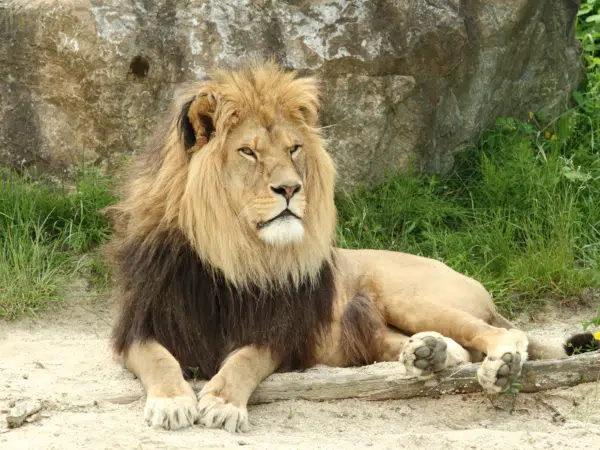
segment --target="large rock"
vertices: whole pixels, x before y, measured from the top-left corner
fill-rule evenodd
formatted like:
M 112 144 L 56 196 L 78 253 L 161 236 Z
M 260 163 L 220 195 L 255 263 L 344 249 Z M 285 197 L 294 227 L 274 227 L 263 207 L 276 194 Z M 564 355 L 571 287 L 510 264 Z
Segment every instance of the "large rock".
M 452 168 L 453 154 L 466 146 L 499 116 L 525 116 L 530 111 L 561 111 L 582 76 L 582 64 L 573 29 L 579 2 L 572 0 L 364 0 L 360 1 L 190 0 L 5 0 L 0 3 L 1 39 L 0 70 L 0 160 L 17 165 L 34 165 L 57 173 L 78 171 L 82 160 L 112 169 L 122 156 L 138 151 L 169 102 L 178 83 L 201 78 L 218 63 L 233 63 L 244 55 L 274 55 L 283 65 L 319 75 L 324 81 L 325 102 L 323 120 L 342 183 L 376 181 L 386 171 L 413 163 L 424 169 L 440 172 Z

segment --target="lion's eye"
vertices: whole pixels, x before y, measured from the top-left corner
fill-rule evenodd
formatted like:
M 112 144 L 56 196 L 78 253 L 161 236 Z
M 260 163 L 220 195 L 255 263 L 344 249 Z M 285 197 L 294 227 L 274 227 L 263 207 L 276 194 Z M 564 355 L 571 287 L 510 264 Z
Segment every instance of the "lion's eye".
M 249 148 L 247 147 L 243 147 L 238 150 L 238 151 L 244 155 L 254 158 L 256 158 L 256 154 Z
M 292 156 L 296 153 L 301 149 L 301 145 L 294 145 L 290 150 L 290 155 L 292 155 Z

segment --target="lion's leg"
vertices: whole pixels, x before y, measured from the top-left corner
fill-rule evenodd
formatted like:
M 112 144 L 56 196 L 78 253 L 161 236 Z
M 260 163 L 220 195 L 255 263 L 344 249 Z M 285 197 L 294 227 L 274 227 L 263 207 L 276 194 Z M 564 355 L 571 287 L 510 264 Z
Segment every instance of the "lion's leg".
M 387 331 L 385 335 L 382 348 L 380 357 L 377 359 L 380 361 L 397 361 L 399 357 L 401 352 L 410 339 L 410 337 L 400 332 L 388 327 Z
M 421 332 L 409 337 L 402 333 L 389 329 L 385 337 L 383 357 L 389 361 L 398 360 L 402 363 L 407 375 L 416 377 L 429 375 L 448 367 L 454 367 L 460 364 L 471 361 L 469 352 L 452 339 L 435 332 Z
M 198 407 L 200 414 L 200 423 L 207 427 L 214 428 L 223 428 L 230 432 L 247 431 L 248 425 L 247 403 L 250 396 L 262 380 L 274 372 L 279 364 L 268 349 L 248 346 L 235 351 L 226 359 L 218 373 L 206 384 L 198 395 L 199 400 Z
M 144 418 L 149 425 L 173 430 L 192 426 L 198 418 L 198 413 L 195 394 L 189 383 L 185 381 L 179 364 L 173 356 L 162 346 L 153 340 L 142 342 L 135 342 L 127 351 L 124 356 L 124 366 L 139 378 L 146 391 L 147 397 L 144 413 Z
M 520 373 L 523 363 L 527 358 L 527 349 L 528 343 L 526 335 L 519 330 L 499 328 L 492 326 L 480 319 L 464 311 L 453 308 L 445 308 L 438 305 L 432 305 L 428 309 L 427 304 L 405 305 L 400 298 L 398 302 L 390 301 L 386 306 L 386 320 L 395 327 L 414 333 L 429 332 L 434 331 L 453 340 L 462 346 L 477 350 L 487 355 L 478 372 L 478 378 L 481 385 L 489 391 L 500 392 L 508 388 Z

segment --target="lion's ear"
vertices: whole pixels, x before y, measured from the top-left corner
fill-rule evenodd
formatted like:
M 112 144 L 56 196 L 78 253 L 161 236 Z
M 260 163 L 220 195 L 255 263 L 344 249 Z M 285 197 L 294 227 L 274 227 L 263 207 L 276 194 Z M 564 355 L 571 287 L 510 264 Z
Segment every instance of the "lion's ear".
M 317 103 L 307 107 L 303 106 L 298 109 L 303 118 L 304 122 L 311 126 L 315 126 L 318 121 L 319 107 Z
M 212 93 L 202 92 L 191 100 L 184 104 L 180 113 L 179 122 L 180 131 L 183 139 L 185 150 L 198 149 L 207 144 L 215 130 L 213 120 L 213 116 L 216 109 L 217 101 L 216 97 Z
M 314 78 L 302 78 L 295 80 L 294 86 L 295 90 L 294 103 L 290 104 L 291 109 L 296 109 L 296 116 L 302 121 L 310 126 L 314 126 L 317 124 L 320 107 L 321 97 L 320 84 L 318 80 Z

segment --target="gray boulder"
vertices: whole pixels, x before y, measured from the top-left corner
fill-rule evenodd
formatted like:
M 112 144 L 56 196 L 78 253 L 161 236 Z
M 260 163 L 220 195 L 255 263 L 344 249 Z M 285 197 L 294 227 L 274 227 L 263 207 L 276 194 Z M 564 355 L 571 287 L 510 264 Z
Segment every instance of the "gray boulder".
M 574 21 L 580 2 L 571 0 L 387 0 L 337 1 L 211 0 L 0 0 L 0 162 L 35 167 L 51 173 L 68 175 L 78 171 L 82 162 L 98 165 L 111 172 L 124 156 L 139 151 L 167 106 L 178 84 L 201 78 L 218 64 L 230 64 L 244 56 L 274 56 L 285 66 L 320 76 L 324 82 L 325 101 L 322 119 L 342 185 L 379 180 L 388 169 L 395 170 L 413 164 L 422 169 L 443 173 L 452 167 L 453 155 L 473 142 L 480 132 L 500 116 L 526 117 L 529 111 L 561 112 L 583 75 L 579 46 L 574 37 Z

